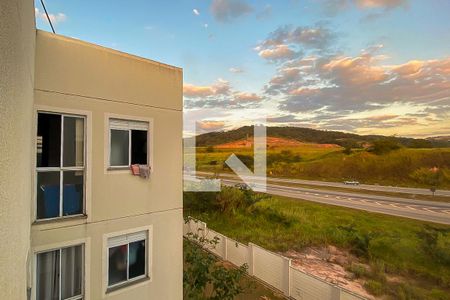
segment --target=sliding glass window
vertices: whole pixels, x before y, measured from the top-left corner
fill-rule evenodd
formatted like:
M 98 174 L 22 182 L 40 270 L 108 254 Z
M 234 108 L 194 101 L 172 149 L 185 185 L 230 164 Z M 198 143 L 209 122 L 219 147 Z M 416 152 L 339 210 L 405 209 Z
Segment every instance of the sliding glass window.
M 83 299 L 83 283 L 84 279 L 83 260 L 83 245 L 75 246 L 38 253 L 36 257 L 36 300 L 79 300 Z
M 64 217 L 84 214 L 85 176 L 85 116 L 38 112 L 37 129 L 36 186 L 37 210 L 36 214 L 38 220 Z

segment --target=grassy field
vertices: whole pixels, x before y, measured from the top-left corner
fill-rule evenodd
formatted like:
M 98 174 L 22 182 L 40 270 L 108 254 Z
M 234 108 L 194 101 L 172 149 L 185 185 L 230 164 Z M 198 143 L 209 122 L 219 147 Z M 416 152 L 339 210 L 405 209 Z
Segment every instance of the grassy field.
M 425 180 L 421 180 L 416 173 L 436 167 L 441 174 L 438 188 L 450 189 L 450 148 L 434 149 L 415 149 L 405 148 L 378 155 L 361 149 L 352 151 L 347 155 L 342 147 L 324 147 L 319 144 L 305 144 L 300 146 L 290 147 L 270 147 L 267 151 L 267 170 L 269 176 L 331 181 L 357 180 L 362 183 L 373 184 L 401 186 L 431 188 L 430 184 Z M 234 152 L 248 167 L 253 168 L 253 150 L 249 148 L 221 149 L 198 147 L 197 152 L 197 169 L 201 171 L 219 172 L 230 171 L 223 163 Z
M 345 266 L 356 277 L 364 279 L 366 289 L 371 293 L 378 296 L 383 295 L 389 299 L 450 299 L 450 226 L 441 225 L 394 217 L 361 211 L 280 197 L 267 197 L 237 190 L 227 189 L 220 194 L 208 193 L 185 193 L 186 215 L 190 215 L 207 223 L 210 228 L 244 243 L 253 242 L 270 250 L 280 252 L 291 250 L 301 251 L 308 247 L 316 247 L 332 245 L 353 255 L 358 259 Z

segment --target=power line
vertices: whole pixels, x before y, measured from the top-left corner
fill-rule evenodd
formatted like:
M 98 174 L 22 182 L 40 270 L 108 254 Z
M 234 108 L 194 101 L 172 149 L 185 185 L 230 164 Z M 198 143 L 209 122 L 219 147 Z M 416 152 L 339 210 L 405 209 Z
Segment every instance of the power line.
M 55 34 L 56 33 L 50 18 L 46 8 L 44 4 L 43 0 L 40 0 L 40 1 L 42 5 L 48 21 L 52 30 L 52 32 Z

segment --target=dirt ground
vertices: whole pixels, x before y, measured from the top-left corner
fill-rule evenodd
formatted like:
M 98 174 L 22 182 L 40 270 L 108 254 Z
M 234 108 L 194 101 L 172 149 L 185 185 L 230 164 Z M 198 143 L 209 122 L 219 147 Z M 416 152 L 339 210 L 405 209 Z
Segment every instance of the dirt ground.
M 344 288 L 369 299 L 375 299 L 372 295 L 368 294 L 363 287 L 364 281 L 354 278 L 350 272 L 346 271 L 343 266 L 348 265 L 353 261 L 358 261 L 355 257 L 348 253 L 340 250 L 332 246 L 327 247 L 317 248 L 308 248 L 301 252 L 289 251 L 283 254 L 283 255 L 292 259 L 292 266 L 297 269 L 314 275 L 324 280 Z
M 332 144 L 317 144 L 303 143 L 299 141 L 293 139 L 289 139 L 274 137 L 266 137 L 267 148 L 290 147 L 296 147 L 308 145 L 308 147 L 323 148 L 340 148 L 340 146 Z M 229 149 L 250 148 L 253 146 L 254 140 L 252 136 L 250 138 L 232 142 L 227 143 L 215 146 L 215 148 L 220 149 Z

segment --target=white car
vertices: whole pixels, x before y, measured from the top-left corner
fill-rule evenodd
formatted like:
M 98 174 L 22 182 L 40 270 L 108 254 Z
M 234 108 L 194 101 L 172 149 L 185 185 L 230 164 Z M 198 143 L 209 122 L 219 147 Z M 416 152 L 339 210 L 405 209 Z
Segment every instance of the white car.
M 358 185 L 361 184 L 357 181 L 344 181 L 344 184 L 349 185 Z

